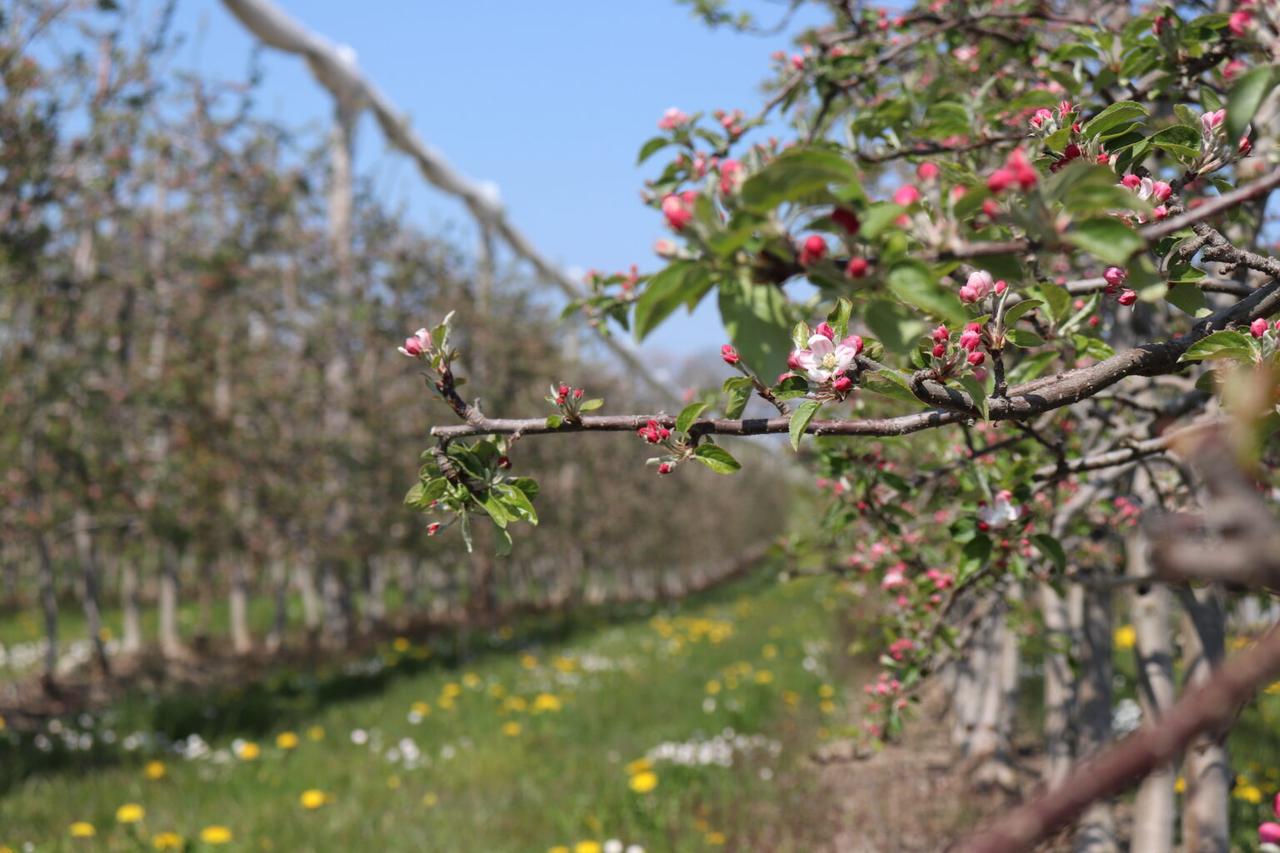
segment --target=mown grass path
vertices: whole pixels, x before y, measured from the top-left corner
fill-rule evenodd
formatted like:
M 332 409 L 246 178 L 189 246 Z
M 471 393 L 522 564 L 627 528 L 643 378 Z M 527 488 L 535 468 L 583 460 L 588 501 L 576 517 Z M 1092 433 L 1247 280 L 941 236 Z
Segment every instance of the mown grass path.
M 785 585 L 747 583 L 649 617 L 580 632 L 562 642 L 516 648 L 518 637 L 497 636 L 512 647 L 451 666 L 431 663 L 439 652 L 399 640 L 363 666 L 367 671 L 413 664 L 412 674 L 385 680 L 377 693 L 325 702 L 260 734 L 185 742 L 185 753 L 132 728 L 127 708 L 98 720 L 68 721 L 44 735 L 61 750 L 69 739 L 111 741 L 110 762 L 77 772 L 72 750 L 63 769 L 30 777 L 0 797 L 0 843 L 16 850 L 138 850 L 174 842 L 189 849 L 523 851 L 692 851 L 726 849 L 809 850 L 820 845 L 824 804 L 802 763 L 827 723 L 841 712 L 829 671 L 834 618 L 828 582 L 818 580 Z

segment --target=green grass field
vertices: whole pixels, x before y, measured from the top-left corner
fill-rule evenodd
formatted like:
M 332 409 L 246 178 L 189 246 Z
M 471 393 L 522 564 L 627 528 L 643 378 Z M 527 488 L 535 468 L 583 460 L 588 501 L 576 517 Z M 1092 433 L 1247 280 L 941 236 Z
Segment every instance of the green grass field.
M 830 673 L 834 622 L 828 581 L 740 584 L 664 613 L 579 627 L 559 639 L 531 642 L 521 628 L 479 639 L 492 650 L 456 657 L 446 648 L 394 642 L 375 659 L 320 674 L 284 673 L 265 684 L 216 697 L 137 698 L 96 720 L 67 721 L 44 753 L 10 731 L 10 753 L 38 768 L 13 776 L 0 801 L 0 843 L 18 850 L 139 850 L 170 842 L 201 850 L 229 835 L 223 849 L 289 850 L 577 851 L 700 851 L 748 845 L 756 849 L 805 850 L 822 837 L 823 802 L 800 763 L 842 709 Z M 179 733 L 205 722 L 206 746 L 190 759 L 159 743 L 136 745 L 134 731 Z

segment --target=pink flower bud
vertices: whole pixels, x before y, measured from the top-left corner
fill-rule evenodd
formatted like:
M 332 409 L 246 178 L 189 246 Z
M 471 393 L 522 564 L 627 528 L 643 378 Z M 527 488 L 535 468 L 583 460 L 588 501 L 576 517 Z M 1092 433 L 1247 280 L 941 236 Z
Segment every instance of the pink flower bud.
M 834 381 L 833 388 L 837 393 L 844 394 L 848 393 L 853 387 L 854 383 L 848 376 L 842 375 Z
M 658 239 L 654 245 L 654 252 L 661 257 L 671 257 L 675 255 L 677 251 L 677 247 L 672 241 L 664 239 Z
M 575 400 L 580 400 L 584 395 L 584 389 L 580 388 L 574 390 L 572 395 Z
M 981 343 L 981 336 L 979 332 L 972 330 L 967 330 L 959 336 L 959 346 L 962 348 L 971 352 L 975 351 Z
M 1132 306 L 1137 300 L 1137 295 L 1135 291 L 1131 289 L 1125 289 L 1118 297 L 1119 303 L 1124 306 Z
M 1259 825 L 1258 830 L 1259 839 L 1261 843 L 1274 844 L 1280 844 L 1280 823 L 1272 822 L 1268 821 Z
M 966 324 L 965 331 L 980 332 L 982 328 L 981 324 L 977 322 L 971 322 Z
M 815 329 L 814 332 L 825 337 L 829 340 L 834 340 L 835 333 L 833 328 L 826 321 L 822 321 Z
M 666 110 L 658 122 L 658 127 L 662 130 L 671 130 L 688 122 L 689 116 L 674 106 Z
M 402 349 L 408 356 L 416 358 L 426 352 L 421 342 L 417 336 L 406 338 Z
M 846 267 L 845 272 L 848 277 L 854 279 L 859 279 L 865 276 L 867 273 L 869 265 L 866 259 L 861 257 L 852 257 L 849 261 Z
M 861 353 L 864 345 L 861 336 L 854 334 L 849 334 L 841 342 L 841 346 L 847 347 L 853 351 L 855 356 Z
M 740 357 L 732 345 L 726 344 L 721 347 L 721 355 L 723 360 L 728 364 L 735 365 L 740 362 Z
M 945 354 L 947 350 L 947 347 L 945 343 L 936 343 L 932 350 L 932 355 L 936 358 L 942 358 Z
M 993 198 L 988 198 L 983 200 L 981 208 L 984 214 L 991 219 L 995 219 L 1000 213 L 1000 209 L 998 204 Z
M 825 239 L 819 235 L 810 235 L 804 242 L 798 259 L 801 266 L 809 266 L 820 261 L 825 257 L 827 250 Z
M 790 352 L 787 359 L 787 365 L 790 370 L 797 370 L 801 368 L 798 360 L 798 350 Z
M 1250 332 L 1254 338 L 1260 338 L 1268 331 L 1269 325 L 1265 319 L 1261 318 L 1256 318 L 1250 325 Z
M 663 199 L 661 208 L 668 224 L 673 230 L 680 231 L 692 221 L 693 217 L 692 207 L 680 196 L 671 193 Z
M 1245 9 L 1241 9 L 1231 14 L 1229 18 L 1228 24 L 1230 32 L 1236 36 L 1243 36 L 1252 22 L 1252 11 Z
M 988 177 L 987 184 L 988 189 L 993 193 L 999 194 L 1003 192 L 1015 183 L 1016 179 L 1012 171 L 1002 167 L 997 169 Z
M 511 461 L 507 455 L 500 455 L 497 461 L 497 464 L 500 469 L 509 469 L 511 466 Z
M 428 536 L 435 536 L 439 531 L 442 525 L 438 522 L 431 522 L 427 527 L 427 532 Z
M 567 397 L 570 392 L 570 387 L 563 383 L 558 387 L 557 392 L 560 397 Z
M 1135 174 L 1130 173 L 1123 176 L 1121 180 L 1121 183 L 1125 188 L 1133 190 L 1139 187 L 1141 183 L 1141 178 Z
M 1227 81 L 1231 81 L 1245 71 L 1248 66 L 1241 60 L 1237 58 L 1228 62 L 1222 69 L 1222 74 Z
M 1239 155 L 1242 157 L 1248 156 L 1251 152 L 1252 148 L 1252 144 L 1248 137 L 1247 133 L 1246 135 L 1242 136 L 1237 146 Z
M 931 339 L 936 342 L 946 342 L 949 338 L 950 333 L 945 325 L 940 325 L 935 328 L 931 334 Z
M 663 462 L 659 464 L 657 471 L 659 475 L 665 475 L 669 474 L 672 470 L 671 463 Z
M 1154 221 L 1160 221 L 1166 219 L 1169 213 L 1168 208 L 1164 205 L 1159 205 L 1154 208 L 1152 213 Z
M 1211 132 L 1220 127 L 1225 119 L 1225 109 L 1218 109 L 1220 110 L 1207 112 L 1201 115 L 1201 119 L 1202 129 L 1206 132 Z
M 840 227 L 850 235 L 856 234 L 859 230 L 860 226 L 860 221 L 855 212 L 847 208 L 836 208 L 831 215 L 831 219 Z
M 994 284 L 994 292 L 999 295 L 1004 293 L 1008 286 L 1006 281 L 1002 280 L 997 280 Z
M 926 161 L 919 164 L 916 171 L 918 179 L 926 182 L 935 180 L 941 171 L 935 163 Z
M 893 199 L 894 203 L 903 206 L 911 206 L 920 200 L 921 196 L 920 191 L 913 185 L 908 184 L 900 187 L 894 194 Z
M 1170 184 L 1166 182 L 1157 180 L 1152 182 L 1152 197 L 1161 202 L 1167 201 L 1172 194 L 1172 188 Z
M 975 366 L 982 364 L 985 359 L 985 354 L 979 350 L 975 350 L 968 355 L 967 359 L 968 365 Z
M 1042 108 L 1037 110 L 1030 120 L 1031 126 L 1036 129 L 1040 129 L 1047 122 L 1052 122 L 1054 118 L 1054 114 L 1050 109 Z
M 1113 266 L 1108 268 L 1103 272 L 1103 277 L 1110 291 L 1117 288 L 1125 282 L 1127 278 L 1127 273 L 1124 269 Z

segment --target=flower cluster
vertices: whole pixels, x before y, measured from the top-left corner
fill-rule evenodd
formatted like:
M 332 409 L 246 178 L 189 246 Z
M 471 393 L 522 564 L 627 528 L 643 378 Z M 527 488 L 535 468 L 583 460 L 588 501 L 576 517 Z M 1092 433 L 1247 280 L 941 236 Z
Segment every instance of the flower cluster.
M 1004 166 L 995 170 L 987 179 L 987 187 L 992 193 L 999 194 L 1012 187 L 1016 186 L 1025 191 L 1032 189 L 1038 182 L 1039 174 L 1027 159 L 1024 151 L 1020 148 L 1015 148 L 1007 157 Z
M 1119 267 L 1113 266 L 1107 268 L 1102 275 L 1105 283 L 1104 291 L 1107 295 L 1114 296 L 1120 304 L 1127 307 L 1133 305 L 1137 300 L 1137 295 L 1135 291 L 1123 286 L 1127 280 L 1127 271 Z
M 550 393 L 545 399 L 559 410 L 558 416 L 561 422 L 572 423 L 578 421 L 583 413 L 600 408 L 603 404 L 603 399 L 584 399 L 585 391 L 581 388 L 574 388 L 562 382 L 558 385 L 554 385 L 549 388 Z
M 1173 193 L 1173 188 L 1169 183 L 1147 177 L 1142 177 L 1131 173 L 1123 176 L 1120 182 L 1121 186 L 1132 191 L 1141 200 L 1154 204 L 1153 219 L 1157 221 L 1165 219 L 1169 214 L 1165 203 Z
M 1200 156 L 1192 169 L 1198 174 L 1207 174 L 1217 170 L 1240 158 L 1248 156 L 1253 148 L 1247 132 L 1235 142 L 1228 141 L 1226 134 L 1226 109 L 1206 112 L 1200 116 L 1201 130 Z
M 836 332 L 829 323 L 823 322 L 808 336 L 807 346 L 793 350 L 788 357 L 788 368 L 802 371 L 807 379 L 825 391 L 830 391 L 841 397 L 851 391 L 854 385 L 853 379 L 846 373 L 855 366 L 857 357 L 863 350 L 863 339 L 855 334 L 846 335 L 839 343 L 835 342 Z
M 956 356 L 963 356 L 965 363 L 973 367 L 981 365 L 985 360 L 985 353 L 980 350 L 982 342 L 982 325 L 976 322 L 968 323 L 957 339 L 957 351 L 952 355 L 950 344 L 951 333 L 945 325 L 940 325 L 934 329 L 930 336 L 934 344 L 931 352 L 941 375 L 946 375 L 959 364 Z
M 693 190 L 686 190 L 680 193 L 671 193 L 664 197 L 661 204 L 661 209 L 668 225 L 675 231 L 680 232 L 694 219 L 693 205 L 697 197 L 697 192 Z
M 967 303 L 977 302 L 992 294 L 1002 295 L 1007 288 L 1007 283 L 1002 280 L 993 280 L 993 276 L 987 270 L 979 270 L 970 274 L 966 282 L 959 290 L 958 295 L 962 302 Z

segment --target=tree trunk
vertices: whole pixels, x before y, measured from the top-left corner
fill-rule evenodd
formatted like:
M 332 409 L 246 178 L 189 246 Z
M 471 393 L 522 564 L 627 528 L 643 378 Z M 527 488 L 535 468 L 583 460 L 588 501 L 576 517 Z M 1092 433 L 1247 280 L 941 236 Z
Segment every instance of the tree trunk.
M 321 603 L 313 568 L 308 559 L 304 559 L 296 565 L 294 572 L 295 582 L 299 590 L 302 602 L 304 625 L 309 639 L 313 641 L 318 637 L 321 626 Z
M 158 617 L 159 621 L 158 630 L 161 654 L 167 658 L 175 657 L 183 653 L 178 624 L 179 578 L 178 574 L 181 556 L 177 547 L 172 543 L 166 542 L 161 545 L 161 561 L 159 585 Z
M 84 508 L 76 508 L 73 520 L 75 549 L 81 572 L 81 597 L 90 641 L 98 667 L 103 675 L 110 675 L 110 666 L 106 651 L 101 612 L 97 556 L 91 527 L 93 519 Z
M 284 644 L 287 629 L 288 613 L 288 569 L 283 559 L 275 558 L 271 563 L 270 578 L 273 600 L 273 622 L 266 639 L 266 648 L 273 652 L 278 651 Z
M 55 685 L 58 656 L 58 621 L 59 617 L 56 590 L 55 568 L 44 533 L 36 533 L 35 542 L 39 564 L 39 592 L 44 621 L 46 642 L 44 660 L 43 684 L 47 692 L 52 691 Z
M 366 586 L 365 605 L 363 609 L 367 629 L 379 629 L 385 626 L 387 613 L 386 598 L 387 577 L 384 563 L 380 558 L 366 559 Z
M 229 577 L 229 616 L 232 647 L 235 654 L 240 655 L 248 654 L 252 649 L 252 638 L 248 622 L 248 609 L 249 589 L 247 573 L 244 566 L 244 556 L 231 558 Z
M 1043 583 L 1040 588 L 1041 609 L 1044 621 L 1046 650 L 1044 660 L 1044 702 L 1045 706 L 1044 729 L 1046 752 L 1043 780 L 1051 788 L 1065 778 L 1073 759 L 1073 743 L 1071 719 L 1075 696 L 1075 683 L 1070 661 L 1070 651 L 1075 645 L 1066 601 L 1050 583 Z
M 1169 595 L 1162 585 L 1134 587 L 1131 605 L 1133 624 L 1136 635 L 1135 650 L 1139 700 L 1145 725 L 1153 724 L 1171 708 L 1175 698 Z M 1130 851 L 1134 853 L 1164 853 L 1173 849 L 1176 811 L 1174 766 L 1157 768 L 1140 783 L 1135 799 Z M 1147 558 L 1147 541 L 1145 536 L 1135 532 L 1127 537 L 1127 573 L 1134 577 L 1149 577 L 1151 573 Z
M 1183 774 L 1186 785 L 1183 818 L 1184 850 L 1188 853 L 1227 853 L 1229 846 L 1229 796 L 1233 778 L 1225 743 L 1226 731 L 1203 733 L 1194 739 L 1184 755 Z M 1207 681 L 1212 669 L 1221 663 L 1225 652 L 1225 616 L 1220 594 L 1215 586 L 1196 590 L 1180 589 L 1178 595 L 1185 612 L 1182 633 L 1184 689 Z
M 137 654 L 143 646 L 139 598 L 139 575 L 136 561 L 125 556 L 120 571 L 120 589 L 123 625 L 122 625 L 121 650 L 127 654 Z
M 1111 739 L 1112 628 L 1110 591 L 1087 588 L 1081 585 L 1070 590 L 1072 615 L 1080 641 L 1078 692 L 1077 696 L 1076 751 L 1079 760 L 1085 760 L 1104 747 Z M 1107 853 L 1118 850 L 1114 817 L 1110 803 L 1096 802 L 1085 811 L 1079 822 L 1073 844 L 1075 853 Z
M 333 560 L 326 560 L 322 570 L 322 597 L 324 612 L 323 637 L 327 645 L 333 648 L 344 648 L 349 644 L 352 632 L 350 598 L 348 586 L 340 567 Z

